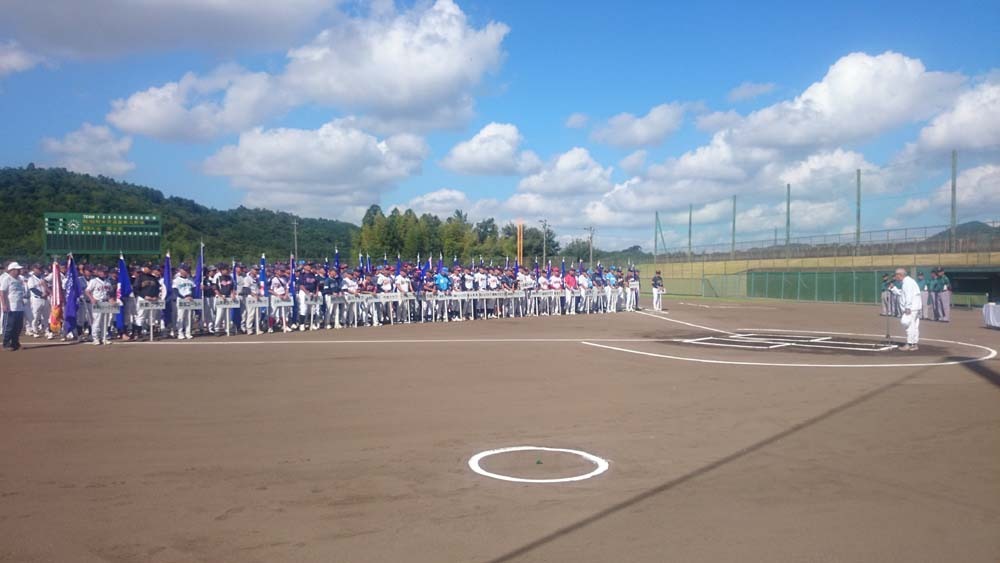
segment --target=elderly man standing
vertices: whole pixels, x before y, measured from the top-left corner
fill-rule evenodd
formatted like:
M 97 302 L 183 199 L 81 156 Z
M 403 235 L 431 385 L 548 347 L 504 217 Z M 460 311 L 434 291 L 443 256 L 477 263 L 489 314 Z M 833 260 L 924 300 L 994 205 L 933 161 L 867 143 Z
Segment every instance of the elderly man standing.
M 3 350 L 15 351 L 20 350 L 20 335 L 23 329 L 25 306 L 27 291 L 26 287 L 21 277 L 22 266 L 15 261 L 8 265 L 5 273 L 0 274 L 0 309 L 3 313 Z
M 920 287 L 914 279 L 907 275 L 907 271 L 899 267 L 895 272 L 895 280 L 899 283 L 900 287 L 890 283 L 890 291 L 897 297 L 901 311 L 900 322 L 906 331 L 907 343 L 901 350 L 906 351 L 918 351 L 919 331 L 919 325 L 921 314 L 921 294 Z

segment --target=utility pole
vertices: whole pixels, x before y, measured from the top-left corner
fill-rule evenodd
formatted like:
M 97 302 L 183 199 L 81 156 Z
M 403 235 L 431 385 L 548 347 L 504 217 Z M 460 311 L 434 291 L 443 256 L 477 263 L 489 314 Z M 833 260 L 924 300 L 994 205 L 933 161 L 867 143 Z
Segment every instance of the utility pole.
M 732 199 L 732 228 L 731 251 L 731 259 L 735 259 L 736 235 L 736 196 L 734 195 Z
M 542 265 L 546 264 L 547 258 L 547 243 L 548 223 L 546 219 L 539 220 L 543 228 L 543 254 Z
M 657 210 L 654 214 L 654 242 L 653 261 L 654 267 L 657 263 L 658 245 L 658 238 L 660 230 L 659 214 Z
M 293 219 L 293 226 L 294 254 L 297 260 L 299 255 L 298 252 L 297 231 L 298 223 L 297 219 Z
M 790 244 L 790 184 L 786 184 L 786 240 L 785 238 L 786 249 Z
M 953 149 L 951 157 L 951 206 L 950 229 L 949 252 L 955 252 L 956 236 L 957 210 L 957 151 Z
M 861 229 L 861 170 L 857 168 L 856 173 L 856 222 L 855 245 L 856 243 L 855 255 L 860 255 Z
M 589 257 L 588 268 L 593 262 L 593 239 L 595 230 L 593 226 L 590 226 L 584 229 L 589 232 Z M 654 247 L 655 245 L 655 236 L 654 238 Z M 655 249 L 653 254 L 655 255 Z M 655 256 L 654 257 L 654 263 L 655 261 Z
M 693 204 L 689 204 L 689 211 L 688 234 L 688 260 L 690 261 L 692 258 L 692 236 L 693 214 Z

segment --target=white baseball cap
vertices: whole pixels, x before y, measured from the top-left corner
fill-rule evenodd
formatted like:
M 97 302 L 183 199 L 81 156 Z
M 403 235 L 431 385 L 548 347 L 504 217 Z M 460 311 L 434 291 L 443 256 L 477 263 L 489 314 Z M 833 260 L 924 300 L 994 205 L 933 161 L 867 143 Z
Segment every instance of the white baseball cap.
M 11 271 L 17 269 L 23 269 L 23 268 L 19 263 L 15 261 L 10 263 L 7 268 L 7 271 Z

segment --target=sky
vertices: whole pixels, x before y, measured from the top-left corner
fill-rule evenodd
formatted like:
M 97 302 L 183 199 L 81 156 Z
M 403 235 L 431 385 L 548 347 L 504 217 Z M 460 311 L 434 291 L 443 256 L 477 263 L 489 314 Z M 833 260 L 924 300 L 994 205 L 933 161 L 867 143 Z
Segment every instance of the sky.
M 371 203 L 447 216 L 462 208 L 472 220 L 548 222 L 566 243 L 593 226 L 598 248 L 653 247 L 655 212 L 659 212 L 666 247 L 686 247 L 690 210 L 695 246 L 728 242 L 735 195 L 737 238 L 757 241 L 785 233 L 785 186 L 791 184 L 791 236 L 855 232 L 856 171 L 861 169 L 864 230 L 940 225 L 949 222 L 951 154 L 958 151 L 958 221 L 1000 219 L 1000 5 L 995 2 L 845 2 L 834 3 L 732 2 L 463 1 L 229 0 L 0 0 L 0 166 L 57 166 L 141 184 L 221 209 L 244 205 L 357 222 Z

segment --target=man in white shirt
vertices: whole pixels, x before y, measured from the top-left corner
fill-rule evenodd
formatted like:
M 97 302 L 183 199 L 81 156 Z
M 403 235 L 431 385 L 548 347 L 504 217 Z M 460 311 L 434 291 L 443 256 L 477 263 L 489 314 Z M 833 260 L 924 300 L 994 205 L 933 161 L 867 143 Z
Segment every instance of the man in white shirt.
M 48 327 L 49 307 L 49 287 L 42 274 L 41 264 L 33 264 L 26 282 L 27 289 L 30 294 L 30 302 L 31 320 L 27 331 L 30 336 L 39 337 L 45 334 L 50 339 L 54 338 Z
M 891 292 L 897 296 L 902 314 L 899 320 L 906 331 L 907 339 L 907 345 L 901 348 L 902 351 L 918 351 L 919 331 L 919 325 L 922 305 L 920 288 L 914 279 L 907 275 L 907 271 L 899 267 L 895 272 L 895 279 L 903 284 L 900 289 L 891 283 L 889 287 Z
M 394 282 L 395 289 L 399 296 L 397 315 L 397 322 L 408 324 L 410 323 L 410 311 L 411 283 L 409 277 L 401 269 L 400 273 L 395 275 Z
M 94 306 L 99 303 L 111 303 L 115 302 L 116 291 L 114 286 L 107 277 L 107 268 L 99 265 L 96 269 L 96 275 L 89 280 L 85 292 L 85 296 L 92 308 L 92 319 L 91 326 L 93 345 L 110 345 L 111 341 L 107 337 L 108 329 L 111 319 L 111 313 L 97 310 Z
M 3 350 L 16 351 L 20 349 L 20 335 L 23 329 L 25 304 L 27 293 L 25 285 L 21 278 L 22 266 L 16 262 L 11 262 L 7 267 L 6 272 L 0 275 L 0 309 L 3 313 Z
M 172 288 L 176 292 L 178 301 L 190 301 L 194 299 L 194 292 L 196 288 L 196 284 L 190 277 L 187 267 L 181 266 L 178 271 L 172 282 Z M 186 339 L 192 339 L 192 317 L 193 313 L 192 309 L 183 309 L 178 306 L 175 324 L 176 328 L 177 339 L 181 340 Z

